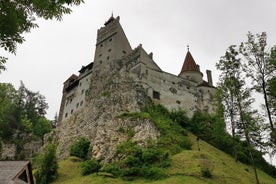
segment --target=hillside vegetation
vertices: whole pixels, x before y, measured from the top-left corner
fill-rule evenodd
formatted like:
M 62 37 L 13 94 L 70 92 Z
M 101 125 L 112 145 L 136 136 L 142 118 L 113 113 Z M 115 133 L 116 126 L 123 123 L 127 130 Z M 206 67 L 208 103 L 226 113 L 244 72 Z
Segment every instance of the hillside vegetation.
M 119 178 L 112 178 L 104 173 L 93 174 L 85 176 L 81 176 L 80 162 L 73 157 L 59 162 L 58 175 L 58 179 L 53 183 L 58 184 L 85 184 L 89 183 L 94 184 L 104 184 L 108 183 L 121 184 L 131 183 L 136 184 L 144 183 L 159 184 L 172 183 L 170 184 L 189 183 L 197 184 L 212 183 L 223 183 L 228 184 L 237 183 L 242 184 L 255 183 L 254 177 L 254 173 L 251 166 L 240 163 L 241 162 L 236 163 L 232 157 L 201 140 L 199 142 L 200 151 L 198 151 L 198 144 L 196 138 L 193 134 L 189 133 L 189 138 L 193 143 L 192 150 L 185 150 L 177 154 L 172 156 L 172 166 L 166 169 L 168 177 L 164 179 L 153 181 L 154 180 L 136 179 L 132 181 L 126 181 Z M 258 171 L 261 183 L 270 184 L 276 183 L 276 179 L 275 179 L 259 170 Z M 211 178 L 203 177 L 201 172 L 202 168 L 208 168 L 212 174 Z

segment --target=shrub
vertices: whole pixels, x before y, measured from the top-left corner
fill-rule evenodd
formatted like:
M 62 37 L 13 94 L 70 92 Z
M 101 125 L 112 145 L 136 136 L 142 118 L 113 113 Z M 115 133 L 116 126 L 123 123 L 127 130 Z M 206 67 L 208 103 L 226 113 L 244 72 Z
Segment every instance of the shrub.
M 79 139 L 72 144 L 74 145 L 71 145 L 70 150 L 70 156 L 74 156 L 84 159 L 88 158 L 87 157 L 90 145 L 90 143 L 87 139 L 83 138 L 81 138 Z
M 101 167 L 99 163 L 96 159 L 91 159 L 93 160 L 89 160 L 82 162 L 81 167 L 81 175 L 86 175 L 91 174 L 97 172 L 98 172 Z
M 38 170 L 35 174 L 36 182 L 38 184 L 46 184 L 50 183 L 56 179 L 57 177 L 57 169 L 58 167 L 56 155 L 56 149 L 55 145 L 51 144 L 50 145 L 49 144 L 45 153 L 42 157 L 42 161 L 41 162 Z
M 156 180 L 161 179 L 165 177 L 165 175 L 162 168 L 157 167 L 153 167 L 145 166 L 141 168 L 141 175 L 148 179 Z
M 201 169 L 201 175 L 204 177 L 208 178 L 212 178 L 212 174 L 210 169 L 205 167 L 204 167 L 202 168 Z
M 169 158 L 169 153 L 164 151 L 160 148 L 155 145 L 151 145 L 147 148 L 143 148 L 136 143 L 137 142 L 128 141 L 121 144 L 117 147 L 117 155 L 123 156 L 123 159 L 116 163 L 116 162 L 102 168 L 101 171 L 110 173 L 117 177 L 122 177 L 128 180 L 132 179 L 136 177 L 142 177 L 150 179 L 159 179 L 165 177 L 163 170 L 163 168 L 167 167 L 171 165 L 171 161 Z
M 101 171 L 105 172 L 110 173 L 115 177 L 118 177 L 122 175 L 121 172 L 122 174 L 122 172 L 118 163 L 110 163 L 112 164 L 105 165 L 105 166 L 101 168 Z

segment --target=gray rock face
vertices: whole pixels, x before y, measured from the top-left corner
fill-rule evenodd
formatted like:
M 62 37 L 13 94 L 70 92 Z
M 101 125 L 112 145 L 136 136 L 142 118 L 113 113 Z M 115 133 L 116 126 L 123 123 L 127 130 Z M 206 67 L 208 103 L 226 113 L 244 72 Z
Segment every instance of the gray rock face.
M 120 72 L 120 70 L 107 70 L 113 73 L 108 72 L 108 73 L 103 72 L 99 75 L 95 72 L 91 80 L 91 85 L 86 97 L 86 104 L 81 110 L 77 111 L 68 119 L 60 123 L 56 131 L 57 133 L 57 151 L 58 155 L 61 159 L 69 156 L 69 150 L 74 141 L 81 137 L 84 137 L 90 140 L 92 148 L 92 156 L 98 159 L 102 159 L 107 162 L 111 161 L 114 157 L 117 145 L 129 139 L 136 141 L 141 145 L 145 145 L 149 139 L 156 140 L 160 134 L 153 123 L 148 119 L 144 119 L 118 118 L 118 116 L 125 112 L 140 112 L 142 107 L 146 104 L 147 97 L 142 87 L 136 84 L 126 72 Z M 116 62 L 109 66 L 111 67 L 118 68 L 118 64 Z M 102 76 L 100 78 L 96 76 Z

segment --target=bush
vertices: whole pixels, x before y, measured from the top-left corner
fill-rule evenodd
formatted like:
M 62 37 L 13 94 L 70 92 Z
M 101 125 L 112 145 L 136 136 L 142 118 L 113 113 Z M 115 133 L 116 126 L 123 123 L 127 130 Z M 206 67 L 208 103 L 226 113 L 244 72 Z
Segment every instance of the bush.
M 101 171 L 109 173 L 116 177 L 122 177 L 128 180 L 133 179 L 136 177 L 142 177 L 150 179 L 159 179 L 165 177 L 163 170 L 163 168 L 167 167 L 171 165 L 171 161 L 169 158 L 169 153 L 164 151 L 160 148 L 155 145 L 151 145 L 147 148 L 143 148 L 136 143 L 137 142 L 128 141 L 121 144 L 117 147 L 117 155 L 125 157 L 121 160 L 103 167 Z
M 88 160 L 83 162 L 81 165 L 81 175 L 86 175 L 91 174 L 97 172 L 98 172 L 101 167 L 99 163 L 96 159 L 91 159 L 93 160 Z
M 72 144 L 74 145 L 71 145 L 70 150 L 70 156 L 75 156 L 83 159 L 87 159 L 88 153 L 90 146 L 90 141 L 88 141 L 88 140 L 84 138 L 81 138 L 79 139 Z
M 208 178 L 212 178 L 212 174 L 210 169 L 208 168 L 204 168 L 206 167 L 202 168 L 201 169 L 201 175 L 204 177 Z
M 141 168 L 141 175 L 148 179 L 156 180 L 161 179 L 165 177 L 165 175 L 162 168 L 156 167 L 151 167 L 145 166 Z
M 50 183 L 56 179 L 57 177 L 57 169 L 58 167 L 56 155 L 56 147 L 52 144 L 49 144 L 45 153 L 42 157 L 42 161 L 41 162 L 38 170 L 35 174 L 36 182 L 38 184 L 46 184 Z

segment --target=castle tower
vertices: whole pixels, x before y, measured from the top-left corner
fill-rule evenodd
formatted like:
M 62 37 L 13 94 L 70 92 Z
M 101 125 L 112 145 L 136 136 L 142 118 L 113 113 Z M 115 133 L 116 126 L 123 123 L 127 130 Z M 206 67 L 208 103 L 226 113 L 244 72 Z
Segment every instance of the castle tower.
M 203 82 L 203 78 L 202 80 L 203 75 L 200 71 L 199 65 L 197 65 L 192 56 L 189 50 L 188 51 L 185 58 L 180 74 L 178 76 L 185 78 L 189 80 L 197 83 L 200 84 Z
M 109 63 L 116 59 L 121 59 L 124 55 L 129 54 L 132 50 L 132 49 L 126 36 L 119 22 L 120 18 L 119 16 L 115 19 L 112 14 L 112 16 L 105 22 L 104 27 L 101 27 L 97 32 L 97 40 L 94 58 L 94 63 L 93 70 L 101 70 L 108 66 Z

